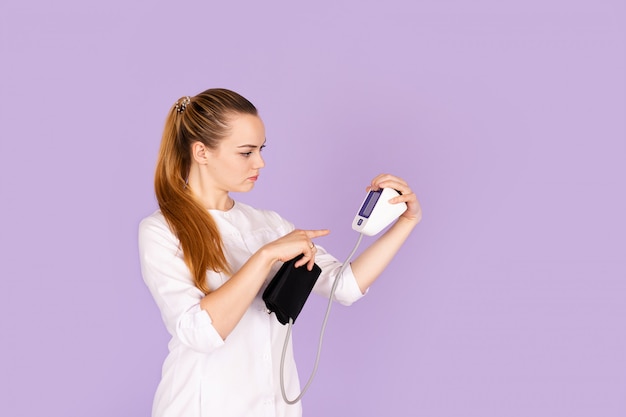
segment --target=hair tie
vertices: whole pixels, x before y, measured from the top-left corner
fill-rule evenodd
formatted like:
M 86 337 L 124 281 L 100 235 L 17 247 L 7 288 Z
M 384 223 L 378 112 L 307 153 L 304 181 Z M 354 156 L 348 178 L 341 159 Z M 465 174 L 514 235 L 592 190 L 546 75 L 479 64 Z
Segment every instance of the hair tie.
M 190 98 L 191 97 L 187 96 L 186 97 L 177 101 L 175 105 L 175 110 L 176 108 L 177 113 L 181 113 L 185 111 L 187 105 L 190 104 Z

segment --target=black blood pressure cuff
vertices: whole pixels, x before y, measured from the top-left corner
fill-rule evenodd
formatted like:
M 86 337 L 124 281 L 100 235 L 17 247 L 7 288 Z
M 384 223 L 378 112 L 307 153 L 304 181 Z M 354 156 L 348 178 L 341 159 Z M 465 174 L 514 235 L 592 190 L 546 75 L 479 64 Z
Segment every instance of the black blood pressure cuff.
M 288 323 L 290 318 L 294 322 L 302 309 L 318 278 L 321 273 L 321 268 L 315 263 L 311 272 L 307 269 L 306 264 L 297 268 L 293 265 L 304 255 L 299 256 L 284 263 L 276 274 L 272 279 L 263 293 L 262 297 L 268 310 L 275 313 L 278 320 L 283 325 Z

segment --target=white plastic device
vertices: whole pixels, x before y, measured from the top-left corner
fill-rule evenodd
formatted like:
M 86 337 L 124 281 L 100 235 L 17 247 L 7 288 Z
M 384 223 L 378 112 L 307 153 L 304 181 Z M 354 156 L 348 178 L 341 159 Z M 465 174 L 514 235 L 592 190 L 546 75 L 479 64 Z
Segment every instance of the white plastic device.
M 400 195 L 399 192 L 391 188 L 382 188 L 370 191 L 366 196 L 359 210 L 352 223 L 352 228 L 356 231 L 368 236 L 372 236 L 378 233 L 403 213 L 407 207 L 405 203 L 390 204 L 389 200 Z

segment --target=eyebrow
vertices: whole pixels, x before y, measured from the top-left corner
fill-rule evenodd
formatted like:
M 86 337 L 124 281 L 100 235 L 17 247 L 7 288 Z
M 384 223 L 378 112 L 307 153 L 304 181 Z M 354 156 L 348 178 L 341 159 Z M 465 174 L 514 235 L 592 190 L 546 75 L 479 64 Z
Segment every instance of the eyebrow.
M 252 148 L 250 149 L 258 148 L 258 146 L 256 145 L 249 144 L 245 144 L 237 147 L 238 148 Z M 267 141 L 266 139 L 261 146 L 265 146 L 265 144 Z

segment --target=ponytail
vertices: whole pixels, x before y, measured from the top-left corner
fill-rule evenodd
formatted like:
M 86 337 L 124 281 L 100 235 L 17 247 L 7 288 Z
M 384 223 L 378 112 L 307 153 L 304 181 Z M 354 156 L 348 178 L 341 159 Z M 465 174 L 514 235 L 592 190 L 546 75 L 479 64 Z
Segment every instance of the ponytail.
M 222 89 L 210 89 L 192 98 L 186 97 L 180 99 L 170 111 L 167 117 L 158 156 L 155 178 L 155 193 L 161 211 L 173 232 L 179 240 L 184 260 L 192 275 L 195 286 L 205 294 L 210 292 L 206 278 L 207 269 L 217 272 L 231 273 L 224 251 L 222 239 L 214 219 L 203 205 L 195 197 L 186 183 L 191 163 L 191 145 L 197 141 L 214 150 L 221 139 L 227 134 L 228 124 L 228 116 L 243 113 L 257 115 L 256 108 L 246 99 L 234 92 Z

